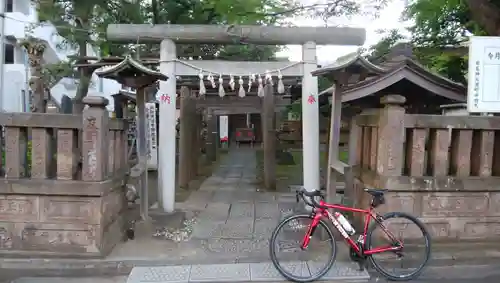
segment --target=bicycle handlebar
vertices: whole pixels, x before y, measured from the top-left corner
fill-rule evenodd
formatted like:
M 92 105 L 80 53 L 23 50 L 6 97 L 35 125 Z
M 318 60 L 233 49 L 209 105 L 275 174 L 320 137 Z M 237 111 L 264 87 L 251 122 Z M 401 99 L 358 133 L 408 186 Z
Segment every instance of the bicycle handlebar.
M 324 199 L 324 196 L 321 191 L 317 190 L 312 191 L 308 191 L 304 188 L 303 188 L 296 190 L 296 198 L 298 203 L 299 201 L 299 196 L 301 197 L 304 202 L 305 203 L 309 206 L 317 208 L 326 208 L 325 206 L 321 205 L 316 201 L 316 197 L 321 197 L 319 198 Z

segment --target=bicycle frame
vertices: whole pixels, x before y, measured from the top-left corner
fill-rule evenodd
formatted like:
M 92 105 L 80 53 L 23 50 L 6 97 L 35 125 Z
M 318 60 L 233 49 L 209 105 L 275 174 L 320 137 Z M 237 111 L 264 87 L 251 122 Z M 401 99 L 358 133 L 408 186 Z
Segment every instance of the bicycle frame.
M 302 247 L 303 249 L 307 248 L 311 237 L 320 220 L 324 217 L 328 218 L 343 237 L 348 244 L 359 256 L 364 256 L 391 251 L 392 252 L 400 251 L 403 247 L 403 243 L 395 238 L 395 237 L 383 224 L 376 213 L 374 212 L 372 206 L 368 209 L 359 209 L 336 204 L 329 204 L 322 200 L 319 201 L 320 205 L 327 208 L 342 211 L 348 211 L 356 213 L 361 213 L 365 215 L 363 238 L 363 242 L 361 246 L 358 246 L 354 240 L 349 235 L 333 215 L 325 208 L 315 208 L 314 210 L 315 216 L 303 240 Z M 379 247 L 367 250 L 365 246 L 365 241 L 371 219 L 373 219 L 383 230 L 392 241 L 400 244 L 396 247 L 392 246 L 383 247 Z

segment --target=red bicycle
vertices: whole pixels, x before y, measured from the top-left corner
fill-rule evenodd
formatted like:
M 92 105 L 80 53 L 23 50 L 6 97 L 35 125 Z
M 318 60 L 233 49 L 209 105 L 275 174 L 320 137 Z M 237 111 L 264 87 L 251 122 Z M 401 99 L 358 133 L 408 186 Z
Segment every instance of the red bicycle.
M 301 189 L 296 192 L 297 200 L 301 197 L 307 205 L 313 208 L 312 212 L 308 214 L 297 214 L 289 216 L 280 222 L 273 232 L 270 242 L 270 253 L 273 264 L 282 275 L 289 280 L 296 282 L 309 282 L 320 279 L 330 270 L 336 260 L 336 244 L 335 237 L 325 219 L 329 219 L 331 223 L 345 240 L 350 248 L 350 258 L 359 264 L 360 270 L 364 270 L 367 259 L 372 264 L 373 268 L 386 278 L 393 281 L 407 281 L 418 278 L 430 257 L 431 247 L 431 238 L 423 223 L 415 217 L 409 214 L 401 212 L 392 212 L 381 216 L 375 212 L 375 208 L 385 203 L 384 194 L 386 190 L 380 189 L 365 189 L 366 192 L 372 196 L 371 204 L 368 209 L 359 209 L 336 204 L 326 203 L 321 192 L 316 190 L 311 192 Z M 382 267 L 382 264 L 387 262 L 387 258 L 377 261 L 374 255 L 387 254 L 395 257 L 402 262 L 404 251 L 412 250 L 411 259 L 415 263 L 413 256 L 415 248 L 423 248 L 424 257 L 414 270 L 402 267 L 395 268 L 392 273 Z M 365 214 L 365 220 L 363 232 L 355 240 L 355 231 L 347 219 L 337 211 L 344 211 Z M 327 264 L 321 268 L 317 260 L 307 260 L 294 258 L 295 265 L 291 264 L 290 255 L 295 255 L 297 251 L 306 251 L 316 248 L 316 255 L 324 255 L 326 251 L 330 251 L 326 258 Z M 410 240 L 404 242 L 396 237 L 387 227 L 386 223 L 396 218 L 395 227 L 399 229 L 399 234 L 409 233 Z M 303 226 L 307 231 L 304 236 L 290 244 L 290 236 L 287 232 L 296 230 Z M 295 244 L 299 247 L 292 253 L 288 252 L 288 259 L 280 261 L 277 254 L 281 249 L 285 250 Z M 285 268 L 293 266 L 292 270 L 300 270 L 301 275 L 294 275 Z M 408 228 L 408 224 L 403 224 L 403 220 L 409 221 L 410 224 L 415 224 L 417 229 Z M 280 241 L 282 237 L 289 241 L 283 248 Z M 298 268 L 297 263 L 307 262 L 307 267 Z M 385 244 L 378 245 L 374 244 L 375 240 L 382 240 Z M 416 243 L 417 239 L 423 239 L 423 244 Z M 315 239 L 321 242 L 314 247 Z M 302 221 L 308 222 L 308 224 L 300 225 Z M 335 209 L 333 214 L 327 209 Z M 317 233 L 321 227 L 325 231 Z M 330 244 L 328 249 L 323 242 Z M 380 232 L 375 228 L 381 228 Z

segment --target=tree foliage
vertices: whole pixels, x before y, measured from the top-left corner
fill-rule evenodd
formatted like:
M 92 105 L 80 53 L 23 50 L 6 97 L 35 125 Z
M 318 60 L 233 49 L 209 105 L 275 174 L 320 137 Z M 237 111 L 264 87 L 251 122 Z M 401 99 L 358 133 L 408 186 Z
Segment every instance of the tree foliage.
M 376 60 L 385 56 L 390 52 L 391 48 L 395 46 L 399 42 L 405 39 L 405 36 L 400 33 L 398 29 L 392 29 L 388 30 L 378 30 L 377 33 L 383 35 L 382 39 L 375 44 L 369 47 L 367 51 L 365 52 L 367 56 L 371 59 L 375 59 Z
M 288 25 L 287 18 L 298 15 L 327 18 L 342 16 L 351 16 L 357 14 L 375 15 L 380 8 L 387 4 L 388 0 L 328 0 L 305 6 L 294 0 L 140 0 L 133 1 L 126 0 L 31 0 L 36 4 L 39 18 L 42 24 L 49 22 L 55 26 L 58 33 L 64 40 L 62 47 L 77 50 L 77 57 L 86 58 L 89 45 L 96 48 L 103 56 L 110 55 L 121 56 L 128 53 L 138 53 L 142 56 L 157 56 L 159 47 L 154 44 L 143 44 L 139 41 L 134 44 L 114 44 L 107 41 L 105 34 L 107 25 L 115 23 L 184 24 L 213 24 L 218 25 L 227 24 Z M 179 57 L 184 58 L 202 59 L 253 60 L 257 61 L 274 60 L 279 47 L 273 46 L 256 46 L 251 44 L 237 45 L 214 45 L 199 44 L 178 46 Z M 76 114 L 83 110 L 82 98 L 88 93 L 92 70 L 81 68 L 77 76 L 79 80 L 78 89 L 74 101 Z M 74 73 L 64 62 L 55 66 L 47 67 L 47 77 L 53 81 L 60 77 Z M 78 63 L 84 63 L 86 59 L 80 59 Z
M 462 45 L 470 35 L 483 35 L 496 36 L 500 35 L 500 0 L 415 0 L 410 3 L 404 13 L 404 19 L 413 21 L 414 25 L 410 28 L 412 42 L 416 48 L 416 55 L 423 64 L 455 81 L 464 82 L 467 65 L 466 49 Z

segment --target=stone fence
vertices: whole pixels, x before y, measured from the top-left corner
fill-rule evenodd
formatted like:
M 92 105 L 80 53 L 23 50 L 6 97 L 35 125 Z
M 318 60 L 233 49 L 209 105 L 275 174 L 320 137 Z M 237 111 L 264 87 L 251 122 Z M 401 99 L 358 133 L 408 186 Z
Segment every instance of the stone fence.
M 349 150 L 350 167 L 346 172 L 353 179 L 345 181 L 353 188 L 346 191 L 346 197 L 359 207 L 367 207 L 370 199 L 368 194 L 362 192 L 363 185 L 388 189 L 387 203 L 380 208 L 382 211 L 405 211 L 420 217 L 426 224 L 434 240 L 491 240 L 500 238 L 500 117 L 467 116 L 415 115 L 406 114 L 402 104 L 405 98 L 396 94 L 382 98 L 383 108 L 369 114 L 357 116 L 351 123 L 349 143 L 354 143 Z M 399 229 L 407 229 L 402 225 Z
M 88 105 L 82 115 L 23 113 L 0 113 L 0 124 L 3 128 L 2 165 L 3 177 L 0 182 L 0 253 L 30 256 L 101 256 L 107 254 L 122 237 L 123 211 L 126 207 L 123 185 L 128 170 L 126 124 L 122 119 L 109 118 L 109 114 L 105 107 L 109 101 L 100 97 L 88 97 L 83 100 Z

